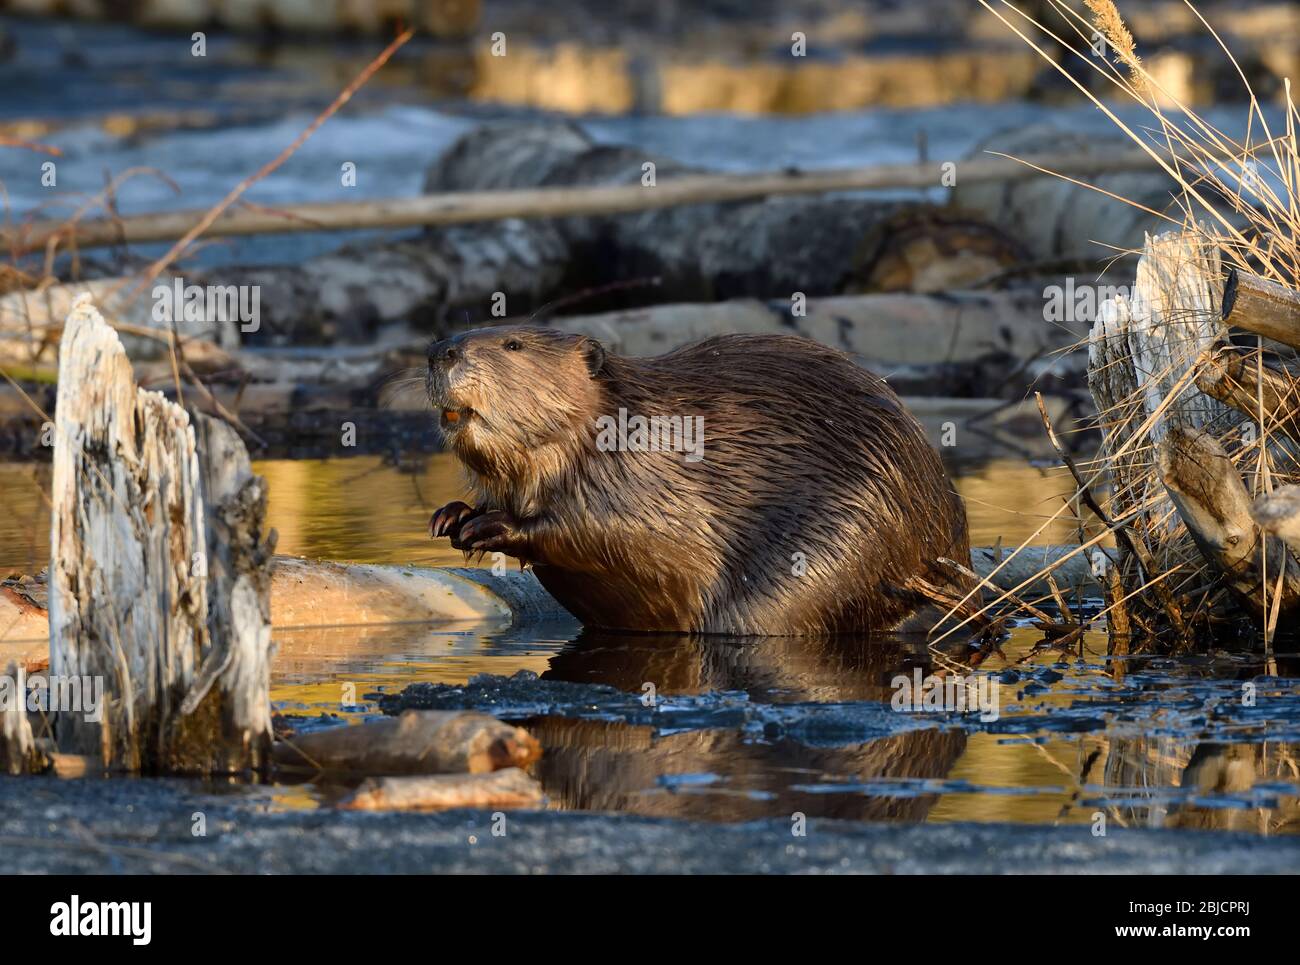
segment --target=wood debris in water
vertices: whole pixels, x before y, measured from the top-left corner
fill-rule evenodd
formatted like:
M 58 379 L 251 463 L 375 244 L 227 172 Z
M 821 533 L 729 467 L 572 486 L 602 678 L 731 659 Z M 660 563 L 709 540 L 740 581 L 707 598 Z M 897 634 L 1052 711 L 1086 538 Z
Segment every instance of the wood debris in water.
M 341 774 L 407 775 L 411 774 L 456 773 L 482 774 L 504 768 L 528 766 L 542 754 L 539 743 L 525 730 L 502 722 L 486 714 L 468 711 L 427 711 L 406 709 L 400 716 L 297 735 L 274 746 L 274 760 L 282 768 Z
M 524 808 L 541 806 L 544 799 L 541 785 L 516 766 L 484 774 L 453 774 L 426 776 L 370 778 L 337 805 L 343 810 L 441 810 L 455 808 Z

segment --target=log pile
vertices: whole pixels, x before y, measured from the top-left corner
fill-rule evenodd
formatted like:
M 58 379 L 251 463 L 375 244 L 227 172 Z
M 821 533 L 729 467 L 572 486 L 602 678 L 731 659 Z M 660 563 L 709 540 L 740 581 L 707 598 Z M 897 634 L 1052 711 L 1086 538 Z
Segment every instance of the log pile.
M 1213 638 L 1221 642 L 1231 628 L 1270 645 L 1278 629 L 1288 630 L 1300 600 L 1300 564 L 1297 560 L 1300 505 L 1295 484 L 1300 481 L 1300 384 L 1294 360 L 1300 341 L 1300 295 L 1273 281 L 1221 268 L 1218 252 L 1201 232 L 1169 233 L 1147 238 L 1132 296 L 1109 302 L 1090 334 L 1089 383 L 1105 434 L 1100 467 L 1088 483 L 1109 489 L 1102 505 L 1118 538 L 1121 593 L 1112 594 L 1112 631 L 1127 623 L 1138 637 L 1137 649 L 1171 645 L 1180 649 Z

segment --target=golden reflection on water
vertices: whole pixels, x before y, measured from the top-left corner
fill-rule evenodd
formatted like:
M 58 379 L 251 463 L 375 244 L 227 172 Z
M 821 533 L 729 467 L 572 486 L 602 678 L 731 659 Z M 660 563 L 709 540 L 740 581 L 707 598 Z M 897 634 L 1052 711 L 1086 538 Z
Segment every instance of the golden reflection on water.
M 551 799 L 560 807 L 611 807 L 643 813 L 736 820 L 779 813 L 787 805 L 810 814 L 874 820 L 985 821 L 1088 824 L 1095 808 L 1080 802 L 1079 776 L 1093 752 L 1100 754 L 1086 781 L 1089 785 L 1178 787 L 1186 779 L 1242 791 L 1256 780 L 1296 780 L 1293 747 L 1242 745 L 1219 751 L 1140 736 L 1117 739 L 1107 733 L 1039 735 L 1038 740 L 960 730 L 915 732 L 847 748 L 814 748 L 784 740 L 769 747 L 722 730 L 656 735 L 646 726 L 546 718 L 530 723 L 549 750 L 537 767 Z M 415 681 L 460 684 L 479 673 L 510 675 L 522 669 L 557 679 L 602 681 L 635 693 L 644 679 L 662 681 L 664 692 L 693 693 L 740 688 L 760 699 L 796 699 L 826 702 L 888 699 L 882 684 L 895 667 L 866 640 L 843 652 L 796 641 L 767 642 L 746 648 L 738 663 L 724 647 L 681 641 L 634 650 L 565 648 L 570 631 L 514 633 L 507 625 L 341 627 L 277 632 L 271 698 L 282 713 L 357 715 L 375 706 L 366 694 L 394 692 Z M 425 528 L 432 509 L 464 494 L 462 477 L 448 456 L 414 460 L 415 471 L 400 471 L 377 457 L 261 462 L 254 467 L 270 482 L 269 522 L 280 532 L 278 552 L 361 562 L 464 565 L 463 555 L 429 539 Z M 1066 516 L 1033 535 L 1071 489 L 1062 472 L 1011 459 L 954 469 L 955 484 L 967 501 L 972 544 L 1062 543 L 1078 538 Z M 49 466 L 0 464 L 0 571 L 36 571 L 47 554 Z M 1288 797 L 1277 812 L 1241 808 L 1176 810 L 1159 818 L 1165 825 L 1294 831 L 1295 799 Z M 1020 793 L 927 793 L 896 797 L 848 792 L 809 794 L 798 786 L 847 778 L 961 781 Z M 699 772 L 721 776 L 720 786 L 669 792 L 659 785 L 661 775 Z M 1085 675 L 1104 675 L 1105 639 L 1096 633 L 1088 637 Z M 1002 647 L 1009 664 L 1027 654 L 1040 635 L 1021 629 Z M 274 797 L 278 807 L 311 807 L 319 798 L 307 788 L 285 788 Z M 1068 706 L 1077 696 L 1052 689 L 1039 696 L 1044 707 Z M 999 685 L 1002 707 L 1016 703 L 1021 684 Z M 1152 821 L 1150 810 L 1128 813 L 1134 824 Z M 1007 665 L 994 656 L 981 669 L 997 672 Z
M 452 549 L 446 540 L 429 540 L 426 527 L 431 511 L 451 500 L 466 497 L 463 476 L 450 455 L 419 456 L 401 471 L 377 456 L 362 456 L 344 460 L 268 460 L 253 465 L 269 484 L 268 523 L 278 531 L 277 553 L 358 562 L 433 565 L 466 565 L 464 555 Z M 992 545 L 1000 537 L 1010 547 L 1029 537 L 1061 504 L 1061 498 L 1072 490 L 1062 469 L 1038 469 L 1018 459 L 1002 459 L 952 470 L 956 487 L 966 500 L 972 545 Z M 49 464 L 0 463 L 0 574 L 15 571 L 33 573 L 45 566 L 48 556 L 48 516 Z M 1072 542 L 1078 538 L 1066 515 L 1033 539 L 1035 545 Z
M 269 518 L 279 534 L 278 553 L 374 563 L 412 563 L 428 565 L 465 565 L 464 555 L 450 548 L 446 540 L 430 541 L 425 530 L 431 512 L 448 501 L 466 497 L 463 476 L 450 454 L 428 456 L 413 472 L 400 472 L 377 457 L 361 457 L 345 460 L 279 460 L 256 463 L 255 470 L 266 477 L 270 488 Z M 1000 537 L 1009 546 L 1031 537 L 1034 546 L 1077 541 L 1077 532 L 1067 512 L 1035 537 L 1034 533 L 1073 490 L 1063 469 L 1039 469 L 1017 459 L 1001 459 L 953 471 L 956 487 L 966 500 L 972 545 L 992 545 Z

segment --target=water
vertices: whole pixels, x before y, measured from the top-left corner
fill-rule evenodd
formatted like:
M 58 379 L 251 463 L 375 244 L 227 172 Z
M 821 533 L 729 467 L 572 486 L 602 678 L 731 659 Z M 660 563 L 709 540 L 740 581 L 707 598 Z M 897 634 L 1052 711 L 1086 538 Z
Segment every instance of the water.
M 1036 651 L 1042 635 L 1022 626 L 979 668 L 997 679 L 998 717 L 892 710 L 895 677 L 942 671 L 945 658 L 912 641 L 880 636 L 821 641 L 599 635 L 565 625 L 519 629 L 488 625 L 338 627 L 277 632 L 272 698 L 278 712 L 307 727 L 376 714 L 403 692 L 427 706 L 478 707 L 527 725 L 546 748 L 535 770 L 554 806 L 718 820 L 833 816 L 904 822 L 978 822 L 1231 829 L 1261 834 L 1295 832 L 1300 791 L 1300 666 L 1225 655 L 1107 660 L 1104 634 L 1089 634 L 1074 652 Z M 216 34 L 202 63 L 189 56 L 187 40 L 115 27 L 10 22 L 22 59 L 0 66 L 0 125 L 36 123 L 16 133 L 62 148 L 56 188 L 41 186 L 34 154 L 0 151 L 0 184 L 11 216 L 60 217 L 103 189 L 105 174 L 148 165 L 164 174 L 135 176 L 116 193 L 122 213 L 209 206 L 291 141 L 368 57 L 355 48 L 278 58 Z M 1050 120 L 1069 130 L 1110 134 L 1112 123 L 1097 110 L 1007 102 L 749 116 L 712 110 L 685 116 L 577 111 L 573 118 L 591 137 L 727 172 L 914 161 L 922 139 L 931 162 L 960 159 L 993 133 Z M 428 90 L 399 59 L 283 166 L 248 192 L 247 201 L 268 205 L 416 195 L 428 164 L 470 126 L 491 116 L 554 116 L 497 101 L 482 84 L 453 96 Z M 377 458 L 261 462 L 256 467 L 270 482 L 270 515 L 282 553 L 365 562 L 463 566 L 461 555 L 426 538 L 431 509 L 461 495 L 459 475 L 445 456 L 393 466 Z M 977 546 L 1029 538 L 1074 488 L 1056 471 L 1005 458 L 952 466 Z M 0 463 L 0 574 L 38 571 L 48 558 L 48 465 Z M 321 233 L 215 242 L 194 256 L 199 264 L 292 262 L 370 235 Z M 330 790 L 302 784 L 269 790 L 274 807 L 315 808 Z M 1239 133 L 1246 111 L 1226 106 L 1205 113 L 1222 130 Z M 1058 520 L 1036 538 L 1039 543 L 1069 543 L 1072 527 Z M 357 164 L 356 188 L 343 188 L 338 171 L 345 160 Z M 1149 125 L 1148 114 L 1121 109 L 1128 122 Z M 139 246 L 136 253 L 156 256 L 163 246 Z
M 420 706 L 479 708 L 528 726 L 546 749 L 535 770 L 554 806 L 715 820 L 744 820 L 791 815 L 917 822 L 983 821 L 1095 825 L 1099 814 L 1128 827 L 1220 828 L 1268 834 L 1300 830 L 1300 665 L 1239 656 L 1107 659 L 1104 633 L 1088 634 L 1081 650 L 1034 653 L 1042 634 L 1020 627 L 979 670 L 995 676 L 999 717 L 985 722 L 977 714 L 899 713 L 890 706 L 896 676 L 939 671 L 944 660 L 918 643 L 887 636 L 818 641 L 604 635 L 564 625 L 516 629 L 501 625 L 343 627 L 277 632 L 272 697 L 277 710 L 301 726 L 319 726 L 321 715 L 355 721 L 376 713 L 412 683 Z M 255 467 L 270 481 L 270 522 L 280 532 L 280 552 L 369 562 L 463 565 L 461 554 L 431 544 L 423 530 L 431 509 L 462 494 L 459 472 L 444 454 L 396 468 L 377 458 L 261 462 Z M 1057 471 L 1009 458 L 951 467 L 959 490 L 967 500 L 974 545 L 1029 538 L 1068 487 Z M 42 487 L 48 487 L 48 467 L 0 464 L 0 492 L 18 499 L 0 518 L 0 571 L 30 570 L 44 556 Z M 307 785 L 277 788 L 271 798 L 277 807 L 315 807 L 335 792 Z M 1036 542 L 1066 542 L 1072 535 L 1062 522 Z M 653 684 L 654 705 L 645 705 L 646 683 Z

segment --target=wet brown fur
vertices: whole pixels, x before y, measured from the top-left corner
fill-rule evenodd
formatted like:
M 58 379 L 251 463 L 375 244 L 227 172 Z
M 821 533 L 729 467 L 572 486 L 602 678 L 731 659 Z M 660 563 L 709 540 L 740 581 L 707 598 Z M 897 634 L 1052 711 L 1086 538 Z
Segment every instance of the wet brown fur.
M 897 587 L 910 576 L 931 574 L 936 558 L 969 559 L 965 513 L 922 429 L 884 382 L 835 349 L 796 336 L 732 335 L 711 338 L 658 357 L 630 358 L 607 353 L 591 338 L 541 328 L 501 327 L 471 331 L 431 346 L 428 388 L 435 409 L 474 410 L 443 433 L 469 472 L 480 510 L 503 510 L 518 528 L 494 547 L 532 563 L 539 581 L 586 625 L 614 629 L 784 635 L 882 629 L 904 619 L 918 601 Z M 632 416 L 703 416 L 703 460 L 689 463 L 680 452 L 598 451 L 596 418 L 617 415 L 621 406 Z M 796 576 L 798 553 L 807 571 Z

